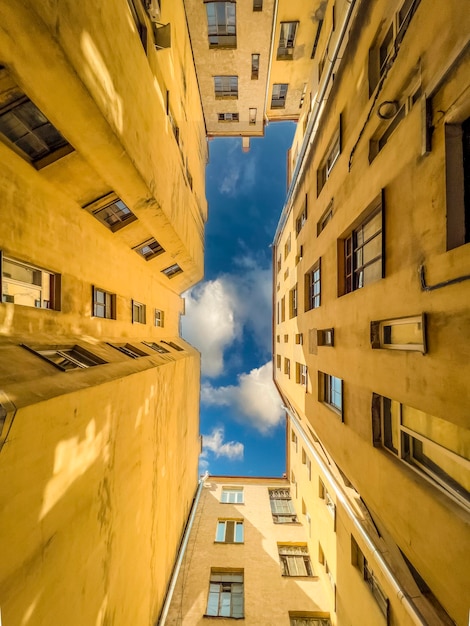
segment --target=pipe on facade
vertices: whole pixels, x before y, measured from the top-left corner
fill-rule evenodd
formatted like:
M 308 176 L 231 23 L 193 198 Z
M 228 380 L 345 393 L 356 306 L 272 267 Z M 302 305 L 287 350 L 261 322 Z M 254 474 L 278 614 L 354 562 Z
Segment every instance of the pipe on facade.
M 156 626 L 164 626 L 165 624 L 173 594 L 175 589 L 177 580 L 188 543 L 202 490 L 204 484 L 209 475 L 207 471 L 201 478 L 192 504 L 191 510 L 179 550 L 177 559 L 174 567 L 163 606 Z
M 271 70 L 272 66 L 272 59 L 274 46 L 276 26 L 277 20 L 278 4 L 278 0 L 274 0 L 273 15 L 272 32 L 270 46 L 269 57 L 269 61 L 267 75 L 265 95 L 264 110 L 264 122 L 268 121 L 267 112 L 267 106 L 269 91 Z
M 287 194 L 286 201 L 277 226 L 274 238 L 274 244 L 277 241 L 286 221 L 291 208 L 291 203 L 305 166 L 307 155 L 315 138 L 326 103 L 328 89 L 333 83 L 332 76 L 337 61 L 340 60 L 339 54 L 352 19 L 354 10 L 361 0 L 350 0 L 342 22 L 336 43 L 330 61 L 330 54 L 326 55 L 326 67 L 324 71 L 324 78 L 320 85 L 310 117 L 307 127 L 299 156 L 297 160 Z
M 335 494 L 363 540 L 372 553 L 374 558 L 382 573 L 392 587 L 398 599 L 411 619 L 412 623 L 418 626 L 426 626 L 427 622 L 416 607 L 407 596 L 396 577 L 385 560 L 369 534 L 361 522 L 339 484 L 337 480 L 310 441 L 307 437 L 294 412 L 289 407 L 283 406 L 298 431 L 305 445 L 314 458 L 316 462 L 331 484 Z

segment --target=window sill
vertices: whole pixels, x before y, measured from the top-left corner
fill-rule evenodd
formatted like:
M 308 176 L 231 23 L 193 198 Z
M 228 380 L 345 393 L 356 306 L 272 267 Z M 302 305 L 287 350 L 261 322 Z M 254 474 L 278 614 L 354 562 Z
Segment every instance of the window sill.
M 203 614 L 203 618 L 212 619 L 218 619 L 218 620 L 222 619 L 243 620 L 246 618 L 244 616 L 240 617 L 226 616 L 217 616 L 205 614 Z
M 341 422 L 344 422 L 343 413 L 343 411 L 341 411 L 334 406 L 329 404 L 329 403 L 322 401 L 321 401 L 324 406 L 334 413 L 340 418 Z

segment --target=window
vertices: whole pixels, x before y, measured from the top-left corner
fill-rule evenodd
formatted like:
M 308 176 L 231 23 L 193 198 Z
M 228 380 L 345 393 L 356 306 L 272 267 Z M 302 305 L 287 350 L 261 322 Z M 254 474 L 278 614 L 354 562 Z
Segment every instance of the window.
M 452 496 L 463 505 L 470 509 L 470 435 L 469 430 L 447 421 L 391 399 L 373 393 L 372 402 L 372 426 L 374 447 L 383 447 Z
M 296 333 L 295 336 L 295 343 L 298 345 L 303 345 L 303 333 Z
M 179 146 L 180 133 L 178 125 L 170 103 L 170 92 L 168 89 L 166 92 L 166 112 L 175 140 Z
M 261 54 L 257 53 L 251 55 L 251 79 L 256 81 L 259 77 L 259 71 L 260 55 Z
M 249 108 L 249 124 L 253 125 L 256 124 L 257 113 L 257 109 L 255 108 Z
M 277 52 L 277 60 L 293 59 L 293 53 L 296 33 L 298 25 L 298 22 L 281 22 L 280 27 L 280 37 Z
M 290 626 L 331 626 L 331 622 L 329 618 L 325 617 L 313 617 L 307 616 L 301 615 L 303 616 L 290 617 Z
M 272 93 L 271 108 L 275 109 L 276 108 L 285 108 L 286 100 L 288 89 L 288 84 L 274 84 L 273 87 Z
M 177 351 L 183 351 L 183 348 L 180 346 L 171 341 L 168 341 L 162 340 L 162 343 L 164 343 L 172 348 Z
M 306 545 L 278 545 L 279 557 L 280 557 L 282 576 L 312 576 L 313 574 L 307 547 Z
M 287 375 L 288 378 L 290 378 L 290 361 L 288 358 L 284 358 L 284 374 Z
M 317 223 L 317 235 L 318 237 L 322 231 L 326 228 L 327 224 L 331 221 L 333 214 L 333 200 L 331 200 L 326 209 Z
M 244 606 L 243 587 L 244 579 L 243 570 L 225 571 L 211 569 L 208 601 L 206 615 L 234 618 L 243 618 L 244 614 Z
M 277 272 L 281 272 L 280 271 L 282 267 L 282 256 L 280 253 L 277 260 Z
M 317 30 L 315 36 L 314 43 L 312 49 L 311 55 L 311 59 L 314 59 L 318 45 L 319 40 L 323 24 L 324 19 L 319 19 L 318 22 Z
M 234 99 L 238 98 L 238 76 L 215 76 L 214 80 L 215 98 L 230 98 Z
M 317 171 L 317 197 L 330 177 L 332 170 L 340 155 L 341 151 L 341 122 L 337 128 L 328 147 L 325 155 Z
M 218 520 L 217 524 L 216 537 L 215 541 L 222 543 L 243 543 L 244 539 L 244 529 L 242 520 Z
M 400 9 L 394 16 L 392 22 L 384 35 L 379 41 L 378 45 L 371 49 L 369 53 L 369 93 L 372 94 L 381 79 L 386 73 L 393 62 L 397 51 L 405 35 L 411 20 L 419 4 L 419 0 L 405 0 Z
M 25 348 L 46 360 L 62 371 L 67 371 L 77 369 L 81 369 L 96 366 L 107 362 L 78 345 L 66 346 L 56 346 L 48 348 L 41 348 L 35 349 L 23 344 L 24 349 Z
M 109 345 L 118 350 L 124 354 L 134 359 L 148 356 L 150 355 L 136 347 L 128 343 L 124 344 L 110 344 Z
M 244 503 L 243 487 L 222 487 L 221 500 L 222 503 L 240 504 Z
M 333 327 L 328 329 L 321 329 L 317 331 L 317 345 L 320 346 L 330 346 L 330 347 L 334 346 L 334 331 Z
M 237 43 L 236 38 L 236 6 L 235 2 L 209 2 L 205 4 L 207 14 L 209 46 L 211 48 L 217 47 L 222 48 L 235 48 Z
M 154 316 L 154 325 L 157 327 L 164 327 L 164 311 L 159 309 L 155 309 Z
M 120 198 L 119 198 L 113 192 L 82 207 L 88 211 L 105 226 L 114 232 L 138 219 Z
M 181 267 L 177 264 L 174 264 L 162 270 L 162 274 L 163 273 L 169 278 L 171 278 L 175 276 L 183 271 Z
M 342 409 L 343 381 L 336 377 L 320 372 L 319 373 L 319 400 L 328 405 L 342 415 Z
M 305 311 L 311 310 L 319 307 L 321 303 L 321 264 L 319 259 L 309 271 L 305 275 Z
M 446 196 L 447 251 L 470 242 L 470 117 L 460 124 L 445 124 Z
M 291 234 L 289 234 L 287 239 L 284 245 L 284 259 L 286 259 L 289 254 L 291 250 Z
M 146 324 L 146 305 L 132 300 L 132 323 L 139 323 Z
M 303 245 L 300 245 L 298 249 L 298 255 L 296 255 L 295 262 L 296 265 L 302 260 L 303 256 Z
M 253 11 L 262 11 L 263 4 L 263 0 L 253 0 Z
M 305 224 L 307 220 L 307 195 L 306 193 L 305 201 L 304 205 L 299 215 L 296 220 L 296 235 L 298 236 L 300 232 Z
M 298 310 L 298 288 L 296 284 L 289 292 L 289 318 L 292 319 L 292 318 L 297 316 Z
M 307 380 L 308 382 L 307 373 L 307 365 L 296 362 L 296 382 L 306 387 L 307 389 Z
M 292 442 L 295 446 L 295 450 L 297 453 L 298 445 L 298 438 L 293 429 L 291 432 L 291 440 Z M 296 481 L 291 481 L 294 482 Z
M 137 31 L 145 52 L 147 51 L 147 29 L 144 22 L 140 16 L 138 11 L 135 5 L 136 4 L 135 0 L 128 0 L 128 3 Z
M 297 522 L 297 517 L 292 502 L 289 489 L 284 489 L 280 488 L 278 489 L 269 489 L 269 493 L 272 516 L 274 523 L 290 523 Z
M 385 617 L 388 617 L 389 606 L 389 602 L 381 588 L 374 574 L 370 568 L 367 560 L 362 552 L 353 536 L 351 536 L 351 562 L 359 571 L 363 580 L 365 581 L 372 593 L 376 601 L 378 606 Z
M 417 351 L 424 354 L 426 352 L 425 329 L 425 315 L 423 315 L 395 319 L 371 322 L 370 332 L 371 348 L 382 348 L 398 350 Z
M 238 122 L 239 120 L 239 113 L 235 112 L 233 113 L 218 113 L 218 121 L 221 122 Z
M 383 248 L 383 239 L 382 235 L 383 225 L 383 218 L 382 203 L 379 199 L 379 208 L 370 216 L 344 240 L 344 288 L 343 293 L 348 293 L 361 288 L 384 277 Z
M 155 342 L 148 342 L 144 341 L 143 344 L 151 348 L 157 352 L 162 354 L 167 353 L 170 351 L 159 344 Z
M 276 365 L 279 370 L 281 367 L 281 355 L 277 354 L 279 355 L 276 355 Z
M 285 320 L 285 295 L 281 300 L 281 322 L 284 322 Z
M 334 501 L 331 496 L 321 479 L 319 479 L 319 498 L 324 500 L 326 506 L 333 518 L 334 522 L 336 521 L 336 507 Z
M 93 316 L 108 319 L 116 319 L 116 295 L 95 287 L 92 287 Z
M 134 248 L 135 251 L 145 258 L 147 261 L 163 253 L 164 251 L 163 247 L 153 238 L 152 238 Z
M 1 284 L 2 302 L 38 308 L 60 310 L 61 304 L 61 276 L 26 263 L 3 256 L 0 251 L 0 263 L 1 269 L 0 278 Z
M 17 87 L 13 87 L 10 92 L 12 96 L 6 95 L 7 103 L 0 108 L 0 132 L 7 138 L 38 167 L 46 165 L 54 160 L 63 156 L 73 150 L 65 139 L 33 102 L 22 93 Z M 56 158 L 46 159 L 52 155 Z

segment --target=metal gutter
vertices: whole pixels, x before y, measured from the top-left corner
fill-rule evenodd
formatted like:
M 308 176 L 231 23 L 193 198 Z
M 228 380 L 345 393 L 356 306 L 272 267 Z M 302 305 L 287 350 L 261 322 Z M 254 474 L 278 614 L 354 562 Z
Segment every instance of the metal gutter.
M 263 117 L 265 122 L 269 122 L 267 115 L 267 106 L 269 90 L 273 55 L 275 33 L 276 29 L 277 18 L 278 8 L 278 0 L 274 0 L 273 13 L 272 33 L 271 37 L 268 68 L 266 84 L 265 96 Z
M 163 606 L 157 622 L 157 626 L 164 626 L 168 613 L 170 605 L 176 585 L 177 580 L 185 554 L 197 509 L 203 486 L 209 475 L 207 471 L 201 478 L 193 501 L 190 514 L 179 549 L 178 555 L 172 574 Z
M 276 230 L 274 238 L 275 244 L 278 240 L 286 221 L 292 207 L 292 202 L 300 180 L 306 165 L 306 160 L 316 136 L 331 88 L 333 84 L 333 74 L 337 61 L 341 62 L 342 54 L 340 54 L 341 50 L 346 44 L 345 37 L 348 31 L 353 18 L 354 10 L 361 0 L 350 0 L 346 12 L 344 16 L 331 58 L 329 52 L 326 56 L 326 65 L 313 108 L 310 114 L 310 118 L 308 123 L 301 150 L 294 169 L 291 183 L 288 190 L 285 203 Z
M 375 544 L 373 539 L 364 527 L 360 519 L 357 515 L 336 478 L 331 472 L 327 465 L 306 435 L 295 414 L 289 407 L 283 406 L 298 431 L 302 439 L 304 444 L 317 463 L 321 470 L 326 476 L 333 489 L 337 499 L 341 504 L 350 519 L 353 523 L 356 530 L 371 552 L 376 563 L 399 599 L 414 625 L 418 626 L 427 626 L 428 622 L 424 618 L 414 604 L 407 596 L 395 575 Z

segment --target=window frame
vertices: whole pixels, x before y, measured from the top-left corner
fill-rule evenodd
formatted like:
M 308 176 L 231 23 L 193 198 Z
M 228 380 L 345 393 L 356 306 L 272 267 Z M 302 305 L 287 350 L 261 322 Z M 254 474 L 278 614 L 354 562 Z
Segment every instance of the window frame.
M 423 452 L 423 444 L 429 446 L 433 450 L 458 465 L 465 467 L 470 471 L 470 460 L 438 442 L 414 430 L 404 424 L 403 411 L 414 408 L 373 392 L 371 413 L 372 419 L 372 437 L 374 447 L 379 447 L 403 462 L 415 472 L 470 511 L 470 492 L 466 488 Z M 398 415 L 394 418 L 392 412 L 392 403 L 398 404 Z M 430 414 L 426 414 L 418 410 L 426 416 L 433 418 Z
M 82 208 L 88 212 L 109 230 L 113 233 L 137 220 L 137 217 L 124 202 L 122 199 L 117 196 L 113 191 L 96 199 L 89 203 L 85 204 Z M 116 219 L 112 224 L 108 219 L 111 216 Z M 105 216 L 101 214 L 109 210 L 110 215 Z M 119 206 L 120 202 L 123 206 Z
M 156 308 L 154 310 L 154 326 L 156 327 L 163 328 L 165 324 L 164 325 L 165 319 L 165 315 L 163 310 Z
M 268 488 L 271 512 L 273 521 L 273 523 L 278 524 L 298 523 L 298 519 L 294 507 L 289 488 Z
M 299 21 L 280 21 L 279 40 L 277 49 L 276 60 L 292 60 L 295 46 L 295 42 L 299 25 Z
M 162 273 L 169 279 L 171 279 L 183 272 L 183 269 L 176 263 L 173 264 L 161 270 L 161 274 Z
M 321 256 L 308 271 L 304 274 L 305 292 L 305 312 L 321 307 Z M 315 289 L 318 285 L 318 290 Z
M 304 578 L 313 577 L 314 575 L 308 550 L 307 544 L 298 544 L 278 543 L 278 552 L 281 568 L 281 575 L 284 577 L 289 577 Z M 306 573 L 297 573 L 303 569 Z
M 298 315 L 298 284 L 296 283 L 294 287 L 289 290 L 289 319 L 292 319 Z
M 342 422 L 344 418 L 344 380 L 337 377 L 320 371 L 318 372 L 319 380 L 318 390 L 319 392 L 319 401 L 321 402 L 341 417 Z M 340 398 L 340 406 L 335 401 L 335 396 L 339 394 Z M 334 389 L 335 381 L 339 382 L 340 389 Z
M 340 114 L 339 122 L 334 132 L 323 157 L 317 170 L 317 197 L 318 197 L 328 181 L 337 162 L 342 152 L 342 117 Z
M 421 315 L 397 318 L 375 321 L 371 321 L 370 326 L 370 335 L 371 347 L 374 349 L 384 349 L 406 351 L 416 351 L 425 354 L 427 349 L 426 342 L 426 316 L 423 312 Z M 391 332 L 389 338 L 387 329 L 388 327 L 409 325 L 407 324 L 418 324 L 418 329 L 421 333 L 421 342 L 403 344 L 397 343 L 391 341 Z
M 389 612 L 390 611 L 389 600 L 383 591 L 375 575 L 369 566 L 366 558 L 356 541 L 353 535 L 351 535 L 351 563 L 359 572 L 372 593 L 377 604 L 380 610 L 388 622 Z
M 129 343 L 121 344 L 115 344 L 108 342 L 108 345 L 119 351 L 132 359 L 136 359 L 151 356 L 147 353 L 146 353 L 135 346 Z
M 165 249 L 161 245 L 156 239 L 152 237 L 146 240 L 133 248 L 133 250 L 139 254 L 143 258 L 148 261 L 157 257 L 164 253 Z
M 216 526 L 216 534 L 215 538 L 214 543 L 227 544 L 244 544 L 244 523 L 243 519 L 234 519 L 218 518 Z M 233 525 L 232 531 L 228 533 L 229 539 L 227 539 L 227 525 L 229 524 Z M 222 538 L 219 538 L 219 532 L 221 525 L 223 528 Z M 241 538 L 237 531 L 240 529 L 241 527 Z M 232 537 L 232 540 L 229 538 Z
M 251 80 L 258 80 L 259 78 L 260 57 L 260 53 L 252 53 L 251 56 Z
M 236 49 L 237 45 L 236 8 L 236 2 L 229 0 L 204 0 L 206 10 L 208 41 L 209 49 Z M 218 12 L 219 7 L 214 5 L 225 5 L 223 12 Z M 214 8 L 214 14 L 209 16 L 209 8 Z M 222 13 L 224 14 L 224 20 L 218 21 Z M 229 15 L 229 9 L 233 11 L 233 15 Z M 211 25 L 211 19 L 213 22 Z
M 284 109 L 286 106 L 287 96 L 289 87 L 289 83 L 274 83 L 272 88 L 271 97 L 271 102 L 270 109 Z
M 61 311 L 61 274 L 56 273 L 36 265 L 5 254 L 0 249 L 0 281 L 1 303 L 27 307 L 37 309 Z M 16 294 L 10 294 L 4 293 L 5 286 L 9 285 L 21 287 L 25 286 L 33 292 L 38 292 L 39 299 L 34 299 L 34 305 L 17 303 L 13 302 Z M 4 274 L 5 262 L 25 269 L 33 274 L 40 273 L 41 284 L 21 280 Z M 49 299 L 43 297 L 44 294 L 49 295 Z M 34 298 L 34 293 L 31 293 L 31 297 Z M 46 288 L 45 281 L 49 283 Z M 13 297 L 13 301 L 7 299 Z M 39 307 L 36 305 L 39 300 Z M 45 307 L 43 303 L 47 303 Z
M 244 488 L 235 486 L 222 486 L 221 492 L 220 503 L 225 504 L 244 504 Z M 236 494 L 231 502 L 230 496 L 231 493 Z
M 308 200 L 307 199 L 308 197 L 306 193 L 305 197 L 305 201 L 303 205 L 302 209 L 298 216 L 296 220 L 296 236 L 298 237 L 302 229 L 305 225 L 307 221 L 308 214 L 307 209 Z
M 244 615 L 244 569 L 225 569 L 211 568 L 207 606 L 205 615 L 208 616 L 243 619 Z M 234 610 L 233 602 L 235 594 L 233 589 L 238 585 L 239 589 L 237 595 L 241 595 L 241 612 L 237 611 L 234 615 Z M 222 594 L 230 594 L 229 603 L 229 615 L 223 614 Z M 217 612 L 209 611 L 212 594 L 217 594 Z M 218 587 L 218 590 L 211 587 Z
M 19 344 L 23 347 L 37 356 L 46 361 L 58 369 L 64 372 L 85 369 L 96 366 L 106 364 L 107 362 L 81 346 L 77 344 L 32 347 L 26 344 Z M 54 360 L 53 355 L 60 357 L 63 361 L 59 362 Z M 70 367 L 65 366 L 66 362 Z
M 92 285 L 92 317 L 100 319 L 109 319 L 116 320 L 116 294 L 109 292 L 94 285 Z M 104 302 L 99 302 L 97 298 L 98 294 L 103 294 L 104 298 Z M 98 315 L 98 307 L 103 307 L 103 315 Z
M 238 99 L 238 75 L 219 75 L 213 76 L 214 82 L 214 95 L 216 99 Z
M 131 312 L 132 310 L 132 323 L 146 324 L 146 304 L 132 299 Z

